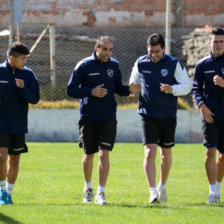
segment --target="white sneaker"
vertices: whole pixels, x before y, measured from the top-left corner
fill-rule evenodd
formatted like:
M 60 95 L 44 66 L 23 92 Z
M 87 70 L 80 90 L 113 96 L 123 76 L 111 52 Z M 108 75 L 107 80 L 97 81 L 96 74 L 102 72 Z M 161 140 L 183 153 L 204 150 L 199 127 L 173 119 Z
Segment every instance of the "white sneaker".
M 95 202 L 96 204 L 103 205 L 107 205 L 108 204 L 105 198 L 105 196 L 104 192 L 100 192 L 100 193 L 96 195 Z
M 162 187 L 159 187 L 157 188 L 159 199 L 161 202 L 167 202 L 167 199 L 166 188 Z
M 160 203 L 159 198 L 157 191 L 150 191 L 150 196 L 149 203 Z
M 208 201 L 206 202 L 210 204 L 216 203 L 219 203 L 220 201 L 220 199 L 218 195 L 214 194 L 210 194 L 209 197 Z
M 84 193 L 83 201 L 84 203 L 88 203 L 93 202 L 93 189 L 89 188 L 90 189 L 86 189 Z

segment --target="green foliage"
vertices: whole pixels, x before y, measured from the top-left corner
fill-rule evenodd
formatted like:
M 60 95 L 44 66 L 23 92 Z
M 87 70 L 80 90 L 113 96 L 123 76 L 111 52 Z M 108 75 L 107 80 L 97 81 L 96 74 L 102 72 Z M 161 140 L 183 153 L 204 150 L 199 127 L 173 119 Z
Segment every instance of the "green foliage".
M 173 164 L 167 186 L 168 201 L 166 204 L 152 205 L 148 204 L 149 196 L 149 192 L 147 183 L 144 175 L 142 166 L 144 153 L 142 144 L 138 144 L 116 143 L 113 151 L 110 156 L 111 164 L 111 169 L 106 188 L 106 194 L 109 206 L 100 206 L 93 204 L 83 204 L 82 200 L 84 184 L 81 162 L 82 154 L 82 149 L 78 148 L 77 143 L 28 143 L 29 153 L 21 155 L 20 173 L 13 192 L 14 205 L 1 206 L 0 217 L 0 223 L 25 224 L 72 224 L 70 223 L 81 224 L 85 223 L 92 224 L 98 223 L 117 224 L 144 224 L 148 223 L 159 224 L 163 223 L 170 224 L 176 223 L 197 224 L 223 223 L 224 214 L 223 212 L 224 202 L 212 206 L 205 203 L 208 198 L 208 185 L 204 167 L 205 148 L 201 145 L 195 144 L 177 144 L 173 150 Z M 97 190 L 97 165 L 98 157 L 96 154 L 94 163 L 93 176 L 94 194 Z M 159 180 L 159 153 L 157 153 L 157 184 Z

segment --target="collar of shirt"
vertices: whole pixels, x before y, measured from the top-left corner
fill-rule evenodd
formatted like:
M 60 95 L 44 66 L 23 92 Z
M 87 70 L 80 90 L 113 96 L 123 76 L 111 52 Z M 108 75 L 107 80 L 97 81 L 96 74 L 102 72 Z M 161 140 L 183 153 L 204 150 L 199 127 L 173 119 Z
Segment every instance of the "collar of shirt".
M 215 61 L 224 60 L 224 55 L 214 58 L 214 54 L 213 56 L 212 52 L 210 52 L 210 56 L 214 62 Z

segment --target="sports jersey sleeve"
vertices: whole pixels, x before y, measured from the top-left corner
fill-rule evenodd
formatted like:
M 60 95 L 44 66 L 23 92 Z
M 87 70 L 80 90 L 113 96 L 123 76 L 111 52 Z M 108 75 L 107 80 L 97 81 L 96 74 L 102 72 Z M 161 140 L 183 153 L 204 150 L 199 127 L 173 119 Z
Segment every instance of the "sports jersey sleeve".
M 132 69 L 131 76 L 130 77 L 129 84 L 133 83 L 138 84 L 140 84 L 139 74 L 138 67 L 138 61 L 136 61 L 133 68 Z
M 173 89 L 173 93 L 171 93 L 175 96 L 187 95 L 191 90 L 192 88 L 192 83 L 184 66 L 181 65 L 180 62 L 177 62 L 176 68 L 175 71 L 174 76 L 178 84 L 175 84 L 171 86 Z
M 129 86 L 124 86 L 122 82 L 122 79 L 121 72 L 118 64 L 117 76 L 116 74 L 115 85 L 115 93 L 116 93 L 121 96 L 128 96 L 130 94 L 129 90 Z
M 193 85 L 193 89 L 192 87 L 193 92 L 193 96 L 195 100 L 197 105 L 198 105 L 198 107 L 202 104 L 204 103 L 203 98 L 203 74 L 201 70 L 199 65 L 196 65 L 195 72 L 194 71 Z
M 33 104 L 37 104 L 40 98 L 40 93 L 39 84 L 37 78 L 33 72 L 32 72 L 28 75 L 31 75 L 31 80 L 28 85 L 25 82 L 24 88 L 18 88 L 18 91 L 21 96 L 29 103 Z
M 85 97 L 91 96 L 91 88 L 83 87 L 82 88 L 83 74 L 83 64 L 79 65 L 78 63 L 74 70 L 71 76 L 67 86 L 67 94 L 68 96 L 81 99 Z

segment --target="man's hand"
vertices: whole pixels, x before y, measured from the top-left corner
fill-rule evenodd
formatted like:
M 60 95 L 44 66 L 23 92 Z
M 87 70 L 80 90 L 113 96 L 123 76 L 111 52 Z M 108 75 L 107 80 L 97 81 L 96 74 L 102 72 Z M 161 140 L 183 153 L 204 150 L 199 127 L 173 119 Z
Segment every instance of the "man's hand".
M 100 98 L 103 98 L 106 94 L 107 96 L 107 89 L 101 87 L 105 86 L 103 85 L 105 84 L 100 84 L 102 85 L 97 86 L 94 88 L 93 88 L 91 92 L 92 96 Z
M 219 86 L 223 88 L 224 88 L 224 80 L 221 76 L 217 75 L 215 75 L 213 79 L 214 84 Z
M 129 86 L 129 92 L 134 93 L 139 93 L 141 90 L 141 84 L 139 84 L 131 83 Z
M 24 88 L 24 81 L 20 79 L 15 78 L 16 84 L 18 88 Z
M 173 91 L 173 89 L 170 85 L 166 84 L 160 83 L 160 91 L 161 91 L 167 94 L 171 94 Z
M 134 93 L 130 93 L 128 97 L 127 97 L 129 101 L 133 101 L 136 96 L 136 94 Z
M 211 117 L 215 115 L 211 112 L 211 111 L 205 104 L 201 104 L 199 109 L 200 109 L 201 116 L 204 121 L 211 124 L 212 122 L 213 124 L 213 117 Z

